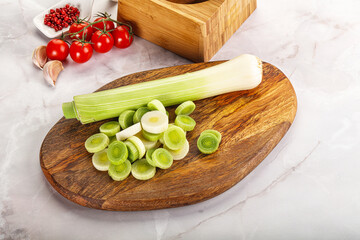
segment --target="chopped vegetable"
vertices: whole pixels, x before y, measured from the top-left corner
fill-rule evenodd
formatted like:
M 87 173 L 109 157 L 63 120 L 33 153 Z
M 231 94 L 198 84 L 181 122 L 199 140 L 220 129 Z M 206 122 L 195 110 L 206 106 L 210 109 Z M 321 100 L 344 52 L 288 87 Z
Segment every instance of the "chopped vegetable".
M 110 144 L 108 148 L 107 155 L 111 163 L 115 165 L 120 165 L 123 161 L 124 163 L 128 156 L 128 152 L 127 147 L 123 142 L 119 141 L 114 141 L 114 142 Z
M 214 134 L 210 133 L 204 133 L 200 135 L 197 142 L 197 146 L 200 151 L 205 154 L 209 154 L 213 153 L 217 150 L 219 146 L 219 142 L 217 137 Z
M 155 164 L 157 168 L 158 167 L 162 169 L 166 169 L 170 168 L 173 163 L 173 157 L 169 152 L 169 151 L 163 148 L 157 148 L 152 154 L 152 160 Z
M 115 141 L 117 141 L 116 136 L 111 136 L 113 137 L 109 137 L 109 141 L 110 139 L 109 144 L 110 144 Z
M 165 131 L 168 127 L 168 116 L 164 113 L 160 111 L 151 111 L 146 113 L 145 113 L 141 119 L 141 124 L 143 129 L 148 132 L 150 133 L 159 134 Z
M 134 124 L 140 122 L 141 119 L 144 114 L 150 111 L 147 107 L 142 107 L 138 108 L 135 112 L 135 113 L 133 117 L 133 122 Z
M 143 138 L 144 138 L 149 141 L 155 141 L 159 140 L 159 139 L 161 136 L 161 134 L 158 134 L 150 133 L 144 130 L 142 130 L 142 134 Z
M 135 178 L 139 180 L 146 180 L 150 179 L 154 176 L 156 172 L 156 168 L 148 163 L 146 159 L 139 159 L 132 164 L 132 167 L 131 172 L 134 177 Z
M 253 55 L 245 54 L 224 63 L 205 69 L 172 77 L 125 86 L 114 89 L 76 96 L 71 104 L 63 104 L 63 111 L 66 118 L 76 118 L 84 124 L 110 118 L 119 116 L 121 112 L 130 109 L 136 109 L 145 105 L 153 99 L 158 99 L 165 106 L 169 106 L 181 103 L 185 101 L 203 99 L 221 94 L 235 91 L 251 89 L 259 85 L 262 79 L 262 63 L 260 59 Z
M 127 140 L 124 142 L 127 147 L 128 151 L 128 159 L 132 162 L 137 161 L 135 160 L 139 159 L 139 152 L 134 144 L 130 141 Z
M 147 104 L 148 109 L 153 110 L 161 111 L 162 112 L 166 114 L 166 110 L 164 106 L 159 100 L 155 99 L 151 101 Z
M 174 123 L 170 123 L 168 126 L 168 128 L 176 126 L 176 127 L 180 127 L 178 126 Z M 185 134 L 186 136 L 186 132 L 183 128 L 182 130 L 183 130 Z
M 125 179 L 130 175 L 131 169 L 131 164 L 129 160 L 125 160 L 124 162 L 118 165 L 111 164 L 109 168 L 108 173 L 111 178 L 116 181 L 121 181 Z
M 146 150 L 153 148 L 156 146 L 158 141 L 156 140 L 154 141 L 150 141 L 144 138 L 142 134 L 143 133 L 139 133 L 134 136 L 138 137 L 141 140 L 144 145 Z
M 194 111 L 196 107 L 194 103 L 195 102 L 189 101 L 185 101 L 176 108 L 175 113 L 177 115 L 189 115 Z
M 85 146 L 86 150 L 90 153 L 93 153 L 98 152 L 104 149 L 108 146 L 109 142 L 109 140 L 108 136 L 103 133 L 98 133 L 89 137 L 85 142 Z
M 92 151 L 96 151 L 101 148 L 105 148 L 99 152 L 95 153 L 92 158 L 93 164 L 95 168 L 101 171 L 108 171 L 109 175 L 116 181 L 124 180 L 131 172 L 135 179 L 146 180 L 152 178 L 156 172 L 156 167 L 163 169 L 167 169 L 171 167 L 174 160 L 182 160 L 188 153 L 190 148 L 188 140 L 186 138 L 186 131 L 192 131 L 196 124 L 194 119 L 186 115 L 182 115 L 178 113 L 190 114 L 195 108 L 192 102 L 181 104 L 175 119 L 175 123 L 168 123 L 168 118 L 164 107 L 164 111 L 159 111 L 160 107 L 153 107 L 158 104 L 158 100 L 154 100 L 148 106 L 152 109 L 158 109 L 151 111 L 145 107 L 141 107 L 135 111 L 131 110 L 125 110 L 119 117 L 119 122 L 112 121 L 102 124 L 99 129 L 101 132 L 90 137 L 85 145 Z M 202 132 L 199 137 L 197 143 L 198 148 L 202 153 L 209 154 L 215 152 L 218 148 L 221 138 L 221 134 L 215 130 L 209 129 Z M 118 132 L 121 124 L 128 127 L 122 131 Z M 141 121 L 132 125 L 133 121 Z M 117 141 L 126 139 L 126 142 Z M 108 148 L 105 147 L 109 144 L 109 140 L 111 142 Z M 160 147 L 161 143 L 165 146 Z
M 94 153 L 92 157 L 92 161 L 93 165 L 97 170 L 102 171 L 106 171 L 108 170 L 111 163 L 110 162 L 107 156 L 107 150 L 108 150 L 107 148 L 103 150 L 98 152 Z
M 179 126 L 180 127 L 185 131 L 192 131 L 195 127 L 196 123 L 194 119 L 189 116 L 185 115 L 178 115 L 175 119 L 175 125 Z
M 118 120 L 122 129 L 125 129 L 133 125 L 133 117 L 135 113 L 135 111 L 131 110 L 127 110 L 123 112 L 120 115 Z
M 141 125 L 140 123 L 137 123 L 117 133 L 116 136 L 117 140 L 120 141 L 124 140 L 128 138 L 137 134 L 138 133 L 142 130 Z
M 173 150 L 169 149 L 165 146 L 163 147 L 168 150 L 171 155 L 173 156 L 173 160 L 180 160 L 184 158 L 188 154 L 189 150 L 189 143 L 186 139 L 186 141 L 184 145 L 181 149 L 177 150 Z
M 159 138 L 159 142 L 162 144 L 164 144 L 164 132 L 160 134 Z M 168 129 L 171 127 L 176 126 L 174 123 L 170 123 L 169 125 L 168 123 Z M 184 132 L 186 136 L 186 132 L 184 130 Z
M 141 158 L 145 155 L 146 151 L 145 145 L 143 143 L 139 138 L 135 136 L 132 136 L 127 140 L 133 143 L 137 149 L 139 153 L 139 158 Z
M 110 121 L 110 122 L 105 123 L 100 126 L 99 130 L 103 133 L 110 137 L 115 136 L 120 130 L 120 126 L 118 122 L 114 121 Z
M 152 156 L 153 152 L 157 149 L 156 148 L 153 148 L 149 149 L 146 153 L 146 159 L 148 163 L 152 166 L 156 167 L 156 165 L 152 158 Z
M 201 134 L 208 133 L 214 134 L 218 140 L 220 144 L 222 138 L 221 133 L 216 130 L 210 129 L 206 129 L 208 130 L 204 130 Z
M 186 136 L 184 132 L 180 127 L 174 126 L 169 128 L 164 132 L 164 137 L 163 135 L 164 141 L 164 145 L 168 148 L 172 150 L 177 150 L 181 149 L 184 145 L 186 141 Z
M 161 133 L 159 138 L 159 142 L 162 144 L 164 144 L 164 133 Z M 169 126 L 170 126 L 170 125 L 169 124 Z

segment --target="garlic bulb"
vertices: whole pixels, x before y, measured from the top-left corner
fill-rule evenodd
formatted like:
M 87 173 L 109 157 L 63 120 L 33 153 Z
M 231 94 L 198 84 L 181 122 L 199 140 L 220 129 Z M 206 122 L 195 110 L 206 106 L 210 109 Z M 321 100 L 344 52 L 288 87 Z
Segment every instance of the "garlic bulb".
M 59 74 L 64 68 L 61 61 L 55 60 L 51 61 L 50 61 L 45 64 L 43 70 L 43 74 L 46 81 L 47 82 L 52 86 L 55 87 L 55 84 Z

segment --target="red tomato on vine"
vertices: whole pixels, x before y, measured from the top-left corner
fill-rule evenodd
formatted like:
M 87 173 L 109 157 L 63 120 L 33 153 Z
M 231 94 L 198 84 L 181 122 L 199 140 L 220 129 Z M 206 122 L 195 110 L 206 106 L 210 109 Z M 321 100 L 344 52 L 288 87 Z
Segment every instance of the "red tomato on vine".
M 86 43 L 83 43 L 79 41 L 75 41 L 71 44 L 70 49 L 70 55 L 73 60 L 74 61 L 78 63 L 84 63 L 88 61 L 92 56 L 93 52 L 93 49 L 90 43 L 84 42 Z
M 109 20 L 111 15 L 105 12 L 106 13 L 100 13 L 98 14 L 98 18 L 96 18 L 94 22 L 97 22 L 99 23 L 95 23 L 91 26 L 95 29 L 98 30 L 108 31 L 111 30 L 115 28 L 114 22 L 110 20 Z M 99 22 L 98 21 L 101 21 Z
M 82 20 L 78 20 L 80 21 L 77 21 L 71 25 L 69 30 L 70 36 L 70 38 L 74 40 L 79 39 L 83 39 L 84 36 L 84 40 L 88 41 L 90 40 L 92 36 L 93 30 L 92 26 L 88 26 L 90 25 L 89 23 Z M 82 30 L 84 31 L 81 31 Z
M 130 46 L 133 41 L 133 36 L 132 32 L 130 33 L 129 27 L 125 25 L 121 25 L 117 27 L 111 32 L 111 33 L 114 39 L 114 45 L 118 48 L 126 48 Z
M 46 53 L 48 58 L 52 60 L 55 60 L 64 61 L 67 57 L 69 53 L 69 47 L 67 43 L 64 40 L 60 39 L 53 39 L 49 41 L 46 47 Z
M 112 35 L 108 32 L 99 31 L 98 29 L 93 35 L 91 39 L 92 44 L 93 42 L 93 47 L 95 51 L 101 53 L 105 53 L 111 50 L 114 44 L 114 40 Z

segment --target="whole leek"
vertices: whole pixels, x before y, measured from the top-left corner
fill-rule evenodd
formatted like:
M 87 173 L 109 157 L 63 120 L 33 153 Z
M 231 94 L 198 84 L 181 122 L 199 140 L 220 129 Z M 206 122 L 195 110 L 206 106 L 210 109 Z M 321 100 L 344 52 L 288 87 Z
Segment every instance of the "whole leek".
M 63 111 L 65 118 L 76 118 L 84 124 L 102 120 L 119 116 L 122 111 L 129 109 L 136 109 L 145 105 L 153 99 L 158 99 L 166 106 L 178 104 L 189 100 L 193 101 L 235 91 L 246 90 L 254 88 L 259 85 L 262 79 L 262 62 L 258 57 L 248 54 L 243 54 L 233 59 L 218 65 L 201 70 L 176 76 L 135 84 L 88 94 L 75 96 L 72 102 L 63 103 Z

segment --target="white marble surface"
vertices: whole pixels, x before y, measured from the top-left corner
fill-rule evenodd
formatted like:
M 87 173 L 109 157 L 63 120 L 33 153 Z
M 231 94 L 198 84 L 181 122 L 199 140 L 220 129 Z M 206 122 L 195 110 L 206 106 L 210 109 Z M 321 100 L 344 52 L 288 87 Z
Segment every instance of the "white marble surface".
M 242 181 L 226 192 L 205 202 L 181 208 L 142 212 L 109 212 L 85 208 L 68 201 L 52 189 L 44 177 L 39 165 L 39 149 L 43 139 L 48 131 L 62 115 L 61 103 L 70 100 L 74 95 L 90 92 L 118 77 L 143 70 L 189 63 L 189 61 L 137 37 L 132 46 L 125 50 L 115 49 L 104 55 L 96 54 L 89 63 L 81 65 L 67 62 L 55 89 L 44 84 L 41 72 L 31 64 L 31 54 L 35 46 L 46 44 L 46 38 L 39 33 L 32 23 L 32 18 L 44 9 L 54 4 L 57 0 L 2 0 L 0 20 L 0 133 L 0 239 L 235 239 L 360 239 L 360 26 L 360 1 L 306 0 L 298 1 L 276 0 L 258 0 L 258 8 L 254 13 L 215 56 L 212 60 L 229 59 L 245 52 L 252 53 L 277 66 L 289 76 L 298 96 L 298 111 L 293 126 L 272 153 L 250 174 Z M 108 3 L 107 9 L 114 13 L 117 7 Z

